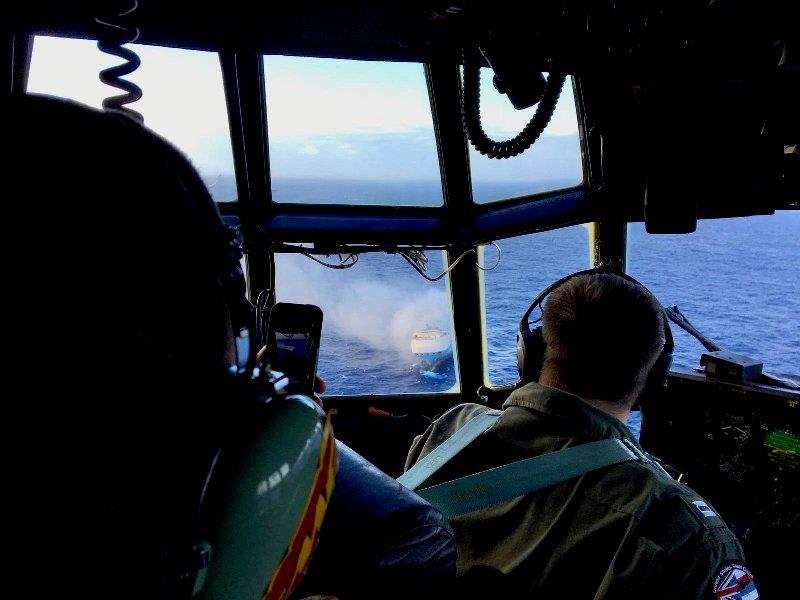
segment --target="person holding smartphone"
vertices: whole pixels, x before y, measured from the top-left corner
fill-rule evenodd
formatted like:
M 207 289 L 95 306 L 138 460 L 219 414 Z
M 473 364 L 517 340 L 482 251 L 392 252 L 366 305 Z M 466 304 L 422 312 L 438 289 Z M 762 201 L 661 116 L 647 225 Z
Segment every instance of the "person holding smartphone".
M 313 383 L 313 392 L 310 397 L 312 397 L 321 407 L 322 403 L 322 400 L 319 394 L 323 394 L 327 388 L 326 384 L 323 378 L 315 373 Z M 259 351 L 257 355 L 258 362 L 262 365 L 269 364 L 269 348 L 265 344 Z

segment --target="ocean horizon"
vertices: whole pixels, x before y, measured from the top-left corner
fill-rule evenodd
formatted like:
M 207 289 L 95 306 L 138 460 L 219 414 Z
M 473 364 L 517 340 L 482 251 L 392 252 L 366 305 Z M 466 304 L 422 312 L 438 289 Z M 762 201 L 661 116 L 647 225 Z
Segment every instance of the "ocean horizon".
M 641 223 L 628 224 L 628 273 L 643 282 L 666 307 L 676 305 L 701 332 L 727 350 L 763 360 L 765 371 L 800 381 L 800 212 L 781 211 L 774 215 L 699 221 L 696 233 L 683 235 L 650 235 Z M 324 317 L 318 372 L 328 383 L 328 394 L 380 394 L 441 392 L 453 389 L 456 373 L 439 380 L 423 377 L 409 346 L 413 331 L 433 326 L 452 334 L 450 299 L 446 278 L 432 284 L 421 277 L 400 256 L 372 253 L 362 255 L 353 269 L 330 270 L 301 255 L 277 255 L 277 292 L 279 301 L 317 304 L 323 309 Z M 502 252 L 499 267 L 483 274 L 488 378 L 492 385 L 510 385 L 516 383 L 515 332 L 521 315 L 538 292 L 553 281 L 569 273 L 589 267 L 589 239 L 587 227 L 581 225 L 498 241 Z M 324 180 L 281 178 L 273 180 L 273 195 L 286 203 L 435 206 L 441 204 L 441 184 L 437 181 Z M 474 193 L 482 202 L 575 185 L 574 180 L 562 179 L 531 182 L 475 182 Z M 673 324 L 676 346 L 673 367 L 688 370 L 698 368 L 702 345 Z M 215 200 L 235 198 L 235 185 L 231 176 L 208 180 Z M 428 252 L 428 273 L 435 275 L 443 270 L 441 252 Z M 496 249 L 485 247 L 484 266 L 495 263 Z

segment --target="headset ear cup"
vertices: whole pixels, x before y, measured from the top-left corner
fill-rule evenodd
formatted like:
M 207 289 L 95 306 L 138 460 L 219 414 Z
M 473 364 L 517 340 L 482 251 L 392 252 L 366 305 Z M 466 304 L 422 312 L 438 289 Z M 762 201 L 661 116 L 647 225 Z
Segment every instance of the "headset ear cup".
M 649 373 L 646 382 L 637 402 L 638 403 L 646 402 L 648 398 L 652 397 L 662 389 L 666 383 L 669 372 L 672 362 L 673 353 L 665 348 L 659 356 Z
M 649 372 L 644 386 L 634 404 L 634 408 L 641 409 L 641 405 L 654 396 L 658 394 L 666 384 L 673 359 L 674 342 L 667 314 L 663 313 L 665 342 L 661 352 Z
M 546 347 L 542 332 L 541 327 L 536 327 L 531 330 L 523 328 L 518 331 L 517 336 L 517 363 L 520 380 L 522 384 L 538 381 L 544 360 L 545 347 Z
M 526 348 L 524 340 L 524 331 L 517 330 L 516 339 L 516 354 L 518 374 L 519 380 L 520 382 L 524 381 L 524 377 L 526 360 Z

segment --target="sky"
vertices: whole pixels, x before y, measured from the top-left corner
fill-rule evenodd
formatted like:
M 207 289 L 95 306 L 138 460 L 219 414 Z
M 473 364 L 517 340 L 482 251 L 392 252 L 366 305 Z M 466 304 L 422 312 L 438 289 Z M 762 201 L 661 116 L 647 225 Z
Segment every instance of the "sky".
M 439 170 L 429 102 L 422 64 L 267 56 L 265 66 L 271 168 L 273 177 L 417 180 L 439 179 Z M 216 53 L 133 45 L 143 63 L 129 78 L 141 87 L 145 95 L 131 107 L 143 114 L 147 125 L 183 149 L 204 176 L 234 173 L 220 67 Z M 577 127 L 571 84 L 567 85 L 542 140 L 524 155 L 505 161 L 493 161 L 471 152 L 473 179 L 481 181 L 528 181 L 571 178 L 578 182 L 581 174 Z M 99 108 L 103 98 L 118 92 L 98 81 L 99 71 L 120 61 L 99 51 L 93 41 L 45 37 L 35 39 L 28 90 L 71 98 Z M 507 99 L 494 91 L 489 70 L 482 70 L 482 117 L 486 131 L 500 139 L 511 137 L 524 127 L 533 111 L 514 111 Z

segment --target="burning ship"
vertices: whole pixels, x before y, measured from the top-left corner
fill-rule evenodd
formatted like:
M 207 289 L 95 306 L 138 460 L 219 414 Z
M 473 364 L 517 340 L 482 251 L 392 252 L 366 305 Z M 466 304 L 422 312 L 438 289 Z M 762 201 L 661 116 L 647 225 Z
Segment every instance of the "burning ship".
M 453 366 L 453 353 L 451 337 L 447 332 L 437 328 L 427 328 L 413 332 L 411 343 L 411 350 L 420 361 L 417 365 L 421 376 L 437 379 L 444 379 Z

